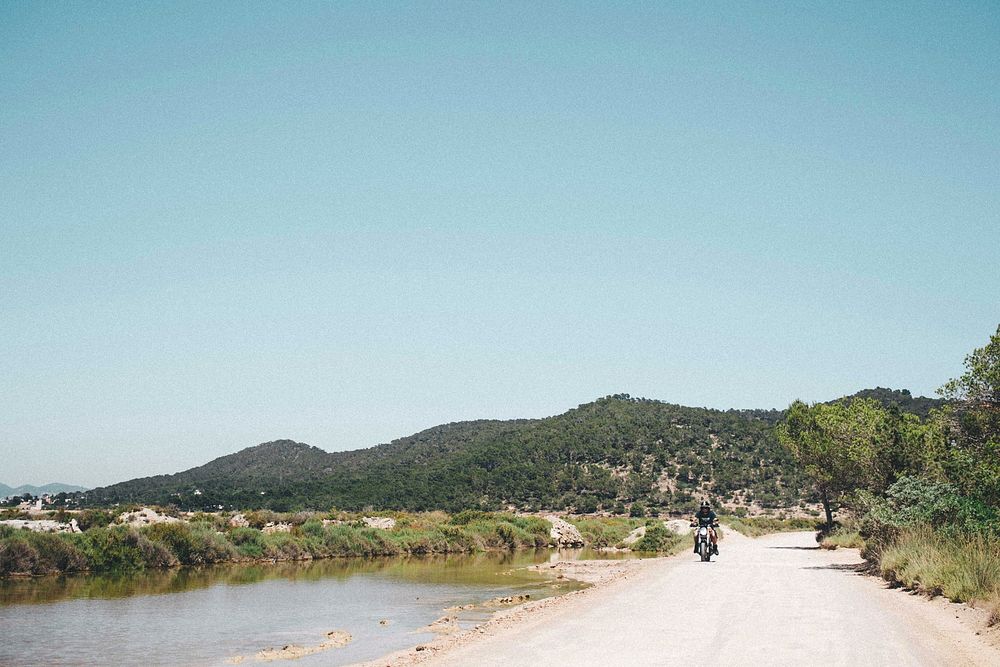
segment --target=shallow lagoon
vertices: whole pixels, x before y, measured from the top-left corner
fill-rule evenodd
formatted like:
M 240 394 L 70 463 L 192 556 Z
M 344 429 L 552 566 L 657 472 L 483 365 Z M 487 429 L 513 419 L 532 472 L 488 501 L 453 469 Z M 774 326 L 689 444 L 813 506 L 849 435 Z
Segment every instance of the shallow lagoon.
M 374 559 L 334 559 L 301 563 L 231 565 L 146 572 L 124 575 L 82 575 L 0 581 L 0 665 L 221 665 L 234 656 L 245 656 L 250 664 L 255 653 L 267 647 L 320 644 L 330 630 L 345 630 L 354 637 L 349 645 L 296 660 L 300 665 L 341 665 L 369 659 L 431 639 L 422 629 L 444 614 L 444 609 L 513 594 L 529 594 L 533 600 L 581 588 L 578 583 L 554 580 L 524 567 L 557 558 L 595 557 L 588 553 L 547 551 Z M 462 625 L 470 625 L 487 617 L 491 610 L 473 610 L 460 613 Z

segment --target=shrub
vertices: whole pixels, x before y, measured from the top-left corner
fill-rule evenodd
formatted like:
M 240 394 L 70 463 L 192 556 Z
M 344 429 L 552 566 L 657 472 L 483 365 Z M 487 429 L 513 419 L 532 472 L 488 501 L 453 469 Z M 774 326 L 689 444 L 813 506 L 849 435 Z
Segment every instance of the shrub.
M 682 544 L 687 538 L 668 530 L 661 522 L 647 527 L 647 528 L 644 536 L 631 547 L 634 551 L 657 552 L 663 553 L 671 552 Z
M 100 528 L 105 527 L 112 523 L 115 517 L 114 513 L 110 511 L 95 509 L 86 509 L 76 515 L 78 525 L 82 530 L 86 531 L 92 528 Z
M 0 541 L 0 575 L 21 574 L 28 574 L 33 572 L 38 558 L 38 552 L 26 540 L 15 537 L 9 537 Z
M 46 533 L 35 533 L 29 536 L 29 541 L 38 554 L 37 561 L 32 571 L 36 574 L 44 574 L 62 572 L 74 572 L 88 569 L 88 563 L 85 555 L 71 540 L 69 536 Z
M 451 523 L 457 525 L 467 525 L 475 521 L 481 521 L 489 518 L 492 516 L 490 513 L 478 510 L 464 510 L 454 515 L 451 519 Z
M 149 539 L 162 544 L 172 553 L 181 564 L 194 565 L 223 562 L 236 559 L 238 553 L 234 546 L 223 536 L 204 524 L 168 523 L 159 523 L 145 528 L 144 533 Z
M 631 506 L 629 512 L 630 517 L 638 518 L 642 518 L 646 516 L 646 509 L 645 505 L 641 502 L 634 502 Z
M 595 548 L 608 547 L 617 545 L 638 525 L 639 520 L 621 517 L 598 518 L 592 517 L 583 518 L 579 517 L 572 517 L 568 519 L 579 530 L 586 544 Z
M 176 558 L 161 545 L 154 544 L 147 538 L 131 528 L 120 526 L 114 526 L 105 528 L 94 528 L 83 534 L 79 546 L 86 556 L 91 568 L 97 570 L 126 570 L 141 569 L 147 566 L 161 566 L 177 563 Z
M 780 518 L 769 516 L 745 517 L 727 516 L 721 518 L 726 524 L 738 532 L 749 537 L 757 537 L 767 534 L 780 532 L 813 531 L 818 530 L 823 522 L 815 518 Z
M 230 541 L 234 544 L 241 556 L 248 558 L 259 558 L 263 556 L 265 543 L 263 533 L 256 529 L 248 527 L 237 527 L 231 529 L 228 534 Z
M 263 535 L 263 549 L 264 557 L 278 561 L 295 560 L 303 560 L 312 558 L 312 555 L 296 537 L 289 533 L 273 533 L 271 534 Z

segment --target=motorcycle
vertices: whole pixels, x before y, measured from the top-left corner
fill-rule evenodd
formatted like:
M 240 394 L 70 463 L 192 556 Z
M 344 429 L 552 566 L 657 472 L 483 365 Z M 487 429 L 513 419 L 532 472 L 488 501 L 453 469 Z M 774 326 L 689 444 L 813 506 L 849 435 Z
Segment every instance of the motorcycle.
M 700 526 L 695 523 L 691 523 L 691 527 L 697 528 L 696 537 L 697 552 L 700 557 L 702 562 L 710 562 L 713 554 L 713 546 L 711 540 L 711 534 L 708 526 Z

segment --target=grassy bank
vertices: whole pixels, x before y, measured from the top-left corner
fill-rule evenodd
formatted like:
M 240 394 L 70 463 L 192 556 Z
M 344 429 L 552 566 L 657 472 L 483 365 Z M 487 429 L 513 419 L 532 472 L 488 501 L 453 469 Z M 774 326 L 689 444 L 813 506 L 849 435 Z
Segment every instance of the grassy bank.
M 768 534 L 782 532 L 813 531 L 818 530 L 822 522 L 818 519 L 810 518 L 779 518 L 770 516 L 742 517 L 726 515 L 720 517 L 720 521 L 729 526 L 734 530 L 748 537 L 757 537 Z
M 622 542 L 632 531 L 641 526 L 646 526 L 645 535 L 629 547 L 633 551 L 656 553 L 666 555 L 677 553 L 682 547 L 690 542 L 690 535 L 680 535 L 667 529 L 660 519 L 645 519 L 625 517 L 591 517 L 571 516 L 566 519 L 577 527 L 587 545 L 594 548 L 616 547 L 621 548 L 627 546 Z
M 464 512 L 451 516 L 436 512 L 394 515 L 395 526 L 387 530 L 366 526 L 357 515 L 272 515 L 251 518 L 251 526 L 231 527 L 224 515 L 197 515 L 187 522 L 163 523 L 141 528 L 114 525 L 93 527 L 78 534 L 46 534 L 0 527 L 0 576 L 89 571 L 116 571 L 229 562 L 260 561 L 288 561 L 351 556 L 383 556 L 407 554 L 460 553 L 550 546 L 549 523 L 539 518 L 500 513 Z M 289 532 L 266 532 L 259 527 L 263 519 L 288 521 Z
M 626 536 L 636 528 L 645 524 L 647 520 L 636 518 L 618 517 L 570 516 L 565 518 L 578 529 L 587 545 L 594 548 L 619 547 Z
M 955 602 L 969 602 L 987 607 L 991 611 L 990 625 L 1000 624 L 1000 539 L 989 535 L 952 533 L 936 530 L 928 526 L 916 526 L 902 530 L 889 542 L 875 548 L 869 545 L 864 552 L 884 579 L 900 586 L 932 596 L 941 595 Z

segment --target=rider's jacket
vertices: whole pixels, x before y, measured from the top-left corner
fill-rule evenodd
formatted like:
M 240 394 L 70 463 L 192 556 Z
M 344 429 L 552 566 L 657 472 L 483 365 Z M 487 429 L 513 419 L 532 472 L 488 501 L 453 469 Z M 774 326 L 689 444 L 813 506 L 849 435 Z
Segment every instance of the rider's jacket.
M 710 510 L 706 515 L 699 511 L 695 516 L 695 519 L 698 523 L 699 527 L 707 526 L 708 527 L 713 526 L 717 518 L 715 512 Z

